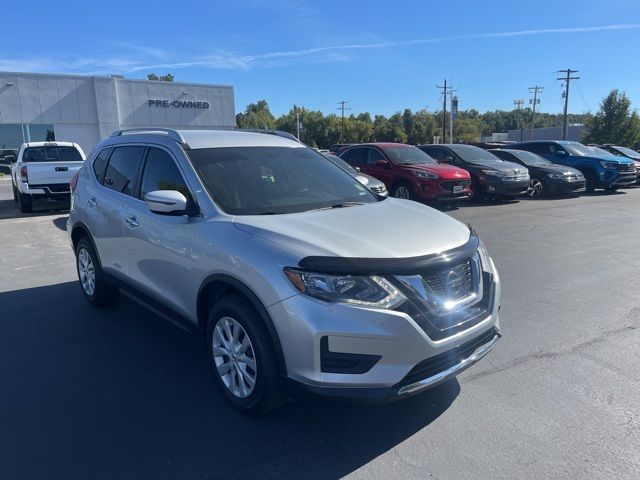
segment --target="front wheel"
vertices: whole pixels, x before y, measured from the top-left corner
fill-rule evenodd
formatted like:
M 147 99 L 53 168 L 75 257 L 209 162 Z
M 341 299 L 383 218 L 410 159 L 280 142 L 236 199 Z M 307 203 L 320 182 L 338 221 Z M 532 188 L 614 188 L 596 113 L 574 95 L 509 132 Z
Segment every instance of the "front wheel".
M 406 182 L 401 182 L 394 186 L 392 194 L 396 198 L 411 200 L 415 199 L 412 187 Z
M 585 191 L 590 193 L 595 191 L 597 185 L 596 178 L 595 174 L 593 172 L 589 171 L 584 171 L 583 173 L 586 182 Z
M 544 190 L 544 186 L 541 180 L 536 178 L 532 178 L 529 182 L 527 189 L 526 194 L 529 198 L 536 198 L 542 195 Z
M 263 414 L 276 408 L 283 403 L 285 396 L 281 387 L 275 350 L 263 320 L 250 303 L 239 294 L 231 294 L 217 301 L 209 313 L 207 331 L 207 346 L 215 378 L 227 399 L 237 408 L 244 411 Z

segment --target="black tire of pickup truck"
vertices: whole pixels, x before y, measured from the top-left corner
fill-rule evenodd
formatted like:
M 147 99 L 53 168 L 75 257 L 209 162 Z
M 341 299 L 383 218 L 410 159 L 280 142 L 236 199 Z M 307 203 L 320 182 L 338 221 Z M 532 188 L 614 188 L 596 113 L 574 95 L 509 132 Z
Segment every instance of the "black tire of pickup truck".
M 32 213 L 33 209 L 33 201 L 31 195 L 19 193 L 19 199 L 20 211 L 23 213 Z
M 14 202 L 18 203 L 18 194 L 16 189 L 14 185 L 12 183 L 13 198 Z

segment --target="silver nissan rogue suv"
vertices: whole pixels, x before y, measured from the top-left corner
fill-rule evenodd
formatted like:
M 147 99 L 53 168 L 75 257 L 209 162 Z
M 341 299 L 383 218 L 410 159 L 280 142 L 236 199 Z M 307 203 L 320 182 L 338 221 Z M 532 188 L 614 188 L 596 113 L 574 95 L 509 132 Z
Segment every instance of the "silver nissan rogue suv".
M 228 399 L 240 409 L 265 412 L 277 406 L 293 386 L 324 395 L 379 400 L 402 398 L 453 377 L 488 353 L 499 339 L 500 278 L 479 237 L 467 226 L 434 209 L 412 201 L 376 196 L 357 180 L 312 149 L 277 135 L 236 131 L 139 129 L 118 131 L 96 146 L 74 180 L 68 230 L 75 254 L 82 295 L 96 307 L 112 305 L 121 290 L 163 316 L 204 334 L 214 376 Z

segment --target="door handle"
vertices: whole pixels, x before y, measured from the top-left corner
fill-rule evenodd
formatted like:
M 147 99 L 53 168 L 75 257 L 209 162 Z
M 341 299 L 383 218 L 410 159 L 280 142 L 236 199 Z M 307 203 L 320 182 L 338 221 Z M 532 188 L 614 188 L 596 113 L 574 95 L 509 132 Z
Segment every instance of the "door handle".
M 125 222 L 131 227 L 135 227 L 139 226 L 139 223 L 136 217 L 134 216 L 130 216 L 125 218 Z
M 95 197 L 90 197 L 87 202 L 88 206 L 91 207 L 95 207 L 97 205 L 97 201 L 96 201 Z

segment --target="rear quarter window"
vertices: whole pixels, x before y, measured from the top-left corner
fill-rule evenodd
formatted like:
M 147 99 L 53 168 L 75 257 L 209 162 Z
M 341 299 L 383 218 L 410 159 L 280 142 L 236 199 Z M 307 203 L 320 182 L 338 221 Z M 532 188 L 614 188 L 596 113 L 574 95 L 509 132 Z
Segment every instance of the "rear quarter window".
M 101 151 L 95 159 L 93 163 L 93 170 L 96 177 L 99 182 L 102 183 L 104 176 L 105 168 L 110 155 L 113 149 L 111 148 L 106 148 Z

